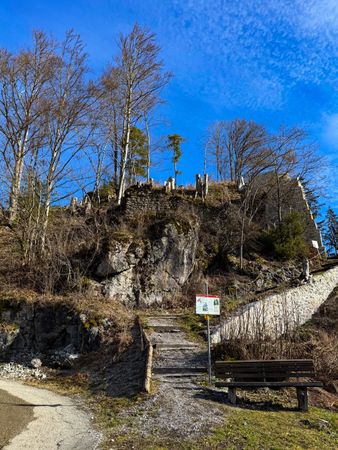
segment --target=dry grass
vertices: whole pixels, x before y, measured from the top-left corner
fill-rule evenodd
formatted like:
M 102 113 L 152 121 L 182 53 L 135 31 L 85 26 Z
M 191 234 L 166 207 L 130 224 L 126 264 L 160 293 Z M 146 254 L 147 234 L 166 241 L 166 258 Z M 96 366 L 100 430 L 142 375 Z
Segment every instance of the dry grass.
M 266 339 L 257 335 L 256 339 L 250 339 L 243 335 L 218 345 L 215 350 L 215 359 L 235 359 L 239 360 L 262 359 L 313 359 L 315 364 L 316 372 L 316 376 L 328 389 L 333 389 L 335 383 L 338 387 L 338 288 L 321 307 L 309 322 L 295 330 L 288 333 L 277 339 Z
M 0 291 L 0 302 L 11 302 L 11 304 L 18 304 L 23 303 L 41 305 L 63 305 L 79 313 L 83 313 L 92 318 L 99 319 L 107 318 L 112 320 L 119 325 L 119 329 L 126 329 L 134 322 L 135 314 L 119 302 L 115 300 L 109 300 L 103 297 L 94 297 L 88 294 L 77 293 L 64 295 L 41 294 L 33 290 L 16 288 L 9 288 L 1 286 Z

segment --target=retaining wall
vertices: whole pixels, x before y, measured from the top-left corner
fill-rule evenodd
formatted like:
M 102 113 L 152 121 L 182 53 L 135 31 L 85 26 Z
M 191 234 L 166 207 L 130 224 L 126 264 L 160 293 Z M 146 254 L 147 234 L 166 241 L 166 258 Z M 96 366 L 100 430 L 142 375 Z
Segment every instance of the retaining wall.
M 327 299 L 332 291 L 338 284 L 338 266 L 319 274 L 314 275 L 311 282 L 288 290 L 280 294 L 271 295 L 260 301 L 248 304 L 234 315 L 222 322 L 212 333 L 212 342 L 217 343 L 226 340 L 244 337 L 255 339 L 263 337 L 268 337 L 275 338 L 310 320 L 312 316 Z

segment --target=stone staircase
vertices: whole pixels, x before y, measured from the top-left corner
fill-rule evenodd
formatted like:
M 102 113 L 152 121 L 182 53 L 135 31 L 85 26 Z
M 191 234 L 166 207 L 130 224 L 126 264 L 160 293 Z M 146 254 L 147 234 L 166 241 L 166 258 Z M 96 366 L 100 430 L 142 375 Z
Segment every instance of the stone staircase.
M 161 315 L 147 316 L 147 324 L 153 330 L 149 336 L 151 342 L 155 349 L 155 357 L 153 363 L 153 379 L 164 382 L 181 383 L 186 381 L 189 382 L 201 375 L 207 373 L 207 351 L 206 344 L 204 347 L 188 338 L 179 323 L 180 315 Z

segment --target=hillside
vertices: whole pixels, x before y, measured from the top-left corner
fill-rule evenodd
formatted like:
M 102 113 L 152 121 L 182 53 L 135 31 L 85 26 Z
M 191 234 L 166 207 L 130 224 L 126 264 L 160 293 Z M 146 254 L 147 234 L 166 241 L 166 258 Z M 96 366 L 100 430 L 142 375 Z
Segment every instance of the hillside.
M 149 362 L 149 342 L 156 331 L 148 316 L 175 313 L 179 319 L 169 340 L 174 350 L 168 357 L 169 364 L 178 359 L 179 344 L 195 349 L 194 358 L 181 351 L 182 365 L 194 360 L 205 362 L 205 322 L 193 314 L 195 293 L 206 290 L 221 297 L 222 320 L 238 312 L 245 305 L 302 284 L 303 245 L 309 246 L 304 227 L 301 233 L 301 252 L 288 259 L 273 254 L 262 238 L 268 234 L 263 211 L 251 222 L 244 222 L 244 239 L 242 235 L 241 194 L 233 183 L 211 184 L 208 197 L 203 200 L 191 189 L 164 192 L 162 188 L 147 186 L 135 186 L 128 189 L 121 207 L 112 198 L 56 209 L 50 223 L 50 251 L 31 262 L 22 263 L 15 229 L 4 227 L 1 232 L 0 337 L 1 360 L 0 375 L 9 378 L 20 378 L 64 393 L 72 392 L 86 396 L 108 441 L 107 448 L 130 448 L 131 442 L 136 442 L 139 448 L 217 448 L 220 444 L 232 448 L 254 448 L 270 439 L 280 442 L 290 420 L 293 431 L 286 448 L 294 448 L 302 442 L 311 447 L 323 439 L 329 449 L 337 434 L 333 413 L 324 409 L 335 409 L 336 369 L 334 365 L 336 350 L 336 296 L 331 296 L 309 325 L 305 325 L 297 335 L 283 336 L 283 343 L 259 342 L 268 357 L 307 357 L 315 359 L 319 375 L 330 393 L 320 390 L 311 393 L 311 405 L 323 408 L 311 410 L 310 415 L 296 418 L 287 410 L 295 405 L 292 392 L 270 393 L 241 393 L 238 411 L 224 404 L 225 395 L 211 386 L 206 387 L 204 378 L 179 378 L 169 385 L 165 376 L 153 380 L 150 394 L 143 395 Z M 250 358 L 258 345 L 242 341 L 223 344 L 213 352 L 227 358 Z M 211 431 L 196 426 L 196 416 L 189 410 L 215 416 L 210 422 Z M 327 270 L 325 261 L 310 249 L 311 270 Z M 160 339 L 159 349 L 155 350 L 154 371 L 166 361 L 160 349 L 166 343 Z M 176 417 L 174 429 L 167 426 L 167 420 L 171 413 Z M 287 354 L 273 353 L 276 348 L 287 350 Z M 271 425 L 268 431 L 262 424 L 267 421 Z M 324 430 L 321 422 L 329 423 Z M 147 417 L 148 427 L 141 416 Z M 190 438 L 184 437 L 188 428 Z M 189 390 L 182 396 L 181 389 Z M 260 427 L 259 435 L 253 430 Z

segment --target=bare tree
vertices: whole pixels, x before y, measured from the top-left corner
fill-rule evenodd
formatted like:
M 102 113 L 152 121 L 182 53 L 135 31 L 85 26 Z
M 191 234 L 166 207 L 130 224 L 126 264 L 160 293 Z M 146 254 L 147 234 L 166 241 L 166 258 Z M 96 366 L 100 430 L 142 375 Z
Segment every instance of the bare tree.
M 170 74 L 163 72 L 163 63 L 159 58 L 160 49 L 155 42 L 155 35 L 146 29 L 142 29 L 138 24 L 135 24 L 130 34 L 120 36 L 119 45 L 120 53 L 116 59 L 116 71 L 113 75 L 118 77 L 118 85 L 121 95 L 122 105 L 121 103 L 123 121 L 122 128 L 122 133 L 119 183 L 118 190 L 118 204 L 120 204 L 125 190 L 125 185 L 126 169 L 129 155 L 130 137 L 131 126 L 136 124 L 139 119 L 146 113 L 156 106 L 159 101 L 159 93 L 163 87 L 167 84 L 170 78 Z
M 113 182 L 116 190 L 118 189 L 119 183 L 120 167 L 121 149 L 123 125 L 123 100 L 121 97 L 122 92 L 119 88 L 119 70 L 115 67 L 109 67 L 104 73 L 100 80 L 98 93 L 100 109 L 98 113 L 100 131 L 102 142 L 104 142 L 108 149 L 113 163 Z
M 87 56 L 84 52 L 83 45 L 79 36 L 69 31 L 58 53 L 58 63 L 55 68 L 53 76 L 49 83 L 49 88 L 47 101 L 49 105 L 44 129 L 45 145 L 45 161 L 48 161 L 45 176 L 43 202 L 43 216 L 41 236 L 41 250 L 44 251 L 48 223 L 53 197 L 62 184 L 62 197 L 65 196 L 65 187 L 71 164 L 79 153 L 87 145 L 91 130 L 88 123 L 89 112 L 94 99 L 84 81 L 84 75 L 86 71 L 86 60 Z
M 228 178 L 229 157 L 227 147 L 226 145 L 227 141 L 227 121 L 216 121 L 210 125 L 207 131 L 204 147 L 205 147 L 205 156 L 204 167 L 206 168 L 207 163 L 206 161 L 209 155 L 215 163 L 216 169 L 216 180 L 222 181 Z
M 0 51 L 0 119 L 1 155 L 5 166 L 9 174 L 9 217 L 11 222 L 17 217 L 18 203 L 26 156 L 31 150 L 31 143 L 35 140 L 39 130 L 37 122 L 45 110 L 43 95 L 47 83 L 53 73 L 55 65 L 55 60 L 52 50 L 52 44 L 42 32 L 35 32 L 33 36 L 34 41 L 32 50 L 22 50 L 15 56 L 4 50 Z
M 250 179 L 255 172 L 259 158 L 262 156 L 263 148 L 267 143 L 268 136 L 263 126 L 259 125 L 252 121 L 236 119 L 232 121 L 220 121 L 213 123 L 209 129 L 206 145 L 213 156 L 215 160 L 217 179 L 223 180 L 228 179 L 239 184 L 241 178 Z

